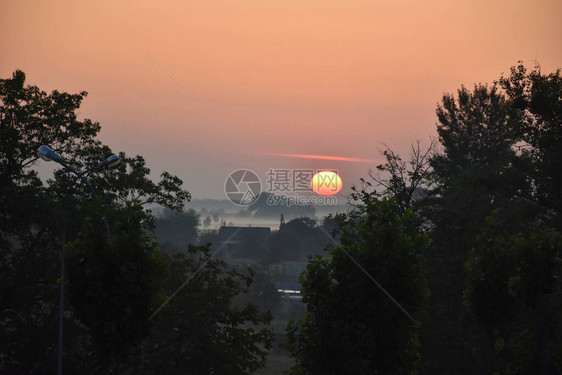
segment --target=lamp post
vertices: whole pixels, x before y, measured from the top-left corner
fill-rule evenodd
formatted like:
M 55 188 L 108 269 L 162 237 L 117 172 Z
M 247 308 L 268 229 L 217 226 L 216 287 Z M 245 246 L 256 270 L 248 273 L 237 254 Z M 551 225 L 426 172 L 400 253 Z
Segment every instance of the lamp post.
M 113 167 L 119 164 L 121 161 L 120 157 L 116 155 L 112 155 L 103 161 L 98 165 L 83 172 L 78 171 L 67 164 L 60 155 L 44 144 L 37 149 L 37 155 L 42 159 L 46 161 L 53 161 L 59 164 L 74 174 L 88 187 L 93 198 L 97 197 L 97 193 L 93 186 L 88 181 L 85 177 L 86 174 L 92 171 L 96 171 L 108 167 Z M 57 370 L 57 375 L 62 375 L 63 338 L 64 299 L 64 257 L 61 251 L 61 275 L 60 280 L 59 311 L 58 353 Z M 66 241 L 65 237 L 66 225 L 66 220 L 64 217 L 63 222 L 63 227 L 62 242 L 63 250 Z M 108 241 L 110 238 L 110 230 L 108 222 L 106 218 L 105 222 L 107 231 Z

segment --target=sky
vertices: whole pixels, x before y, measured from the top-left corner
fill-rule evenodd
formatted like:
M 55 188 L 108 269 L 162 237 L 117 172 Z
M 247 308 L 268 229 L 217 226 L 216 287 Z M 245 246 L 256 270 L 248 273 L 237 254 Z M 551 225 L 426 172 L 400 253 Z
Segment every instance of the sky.
M 143 155 L 156 178 L 163 169 L 179 176 L 195 199 L 225 199 L 224 184 L 230 172 L 243 168 L 255 171 L 265 185 L 267 170 L 336 169 L 342 177 L 344 194 L 378 164 L 383 143 L 406 158 L 413 142 L 420 140 L 424 146 L 436 135 L 436 107 L 444 93 L 455 92 L 462 84 L 470 88 L 476 83 L 491 83 L 521 60 L 530 68 L 538 61 L 544 74 L 562 66 L 562 2 L 558 0 L 513 0 L 341 1 L 326 0 L 110 1 L 0 1 L 0 77 L 8 78 L 16 68 L 25 71 L 28 82 L 46 91 L 89 92 L 78 115 L 102 123 L 100 139 L 115 151 Z M 324 155 L 330 158 L 302 157 L 298 155 Z

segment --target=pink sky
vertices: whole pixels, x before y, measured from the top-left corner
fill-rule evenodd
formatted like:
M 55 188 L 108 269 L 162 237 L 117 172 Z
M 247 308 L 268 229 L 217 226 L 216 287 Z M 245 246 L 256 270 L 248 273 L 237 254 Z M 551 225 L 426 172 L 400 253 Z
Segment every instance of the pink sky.
M 167 170 L 180 176 L 195 198 L 224 198 L 223 188 L 226 177 L 233 169 L 250 168 L 264 178 L 268 168 L 321 168 L 341 170 L 345 191 L 377 163 L 281 157 L 271 154 L 326 155 L 362 159 L 379 159 L 378 146 L 383 141 L 400 154 L 407 154 L 412 142 L 435 136 L 435 107 L 443 93 L 480 82 L 489 84 L 521 59 L 531 67 L 536 56 L 545 74 L 562 65 L 562 1 L 353 1 L 269 0 L 221 1 L 38 1 L 0 2 L 0 76 L 5 79 L 16 69 L 23 69 L 29 82 L 45 90 L 89 91 L 79 115 L 102 123 L 101 139 L 115 150 L 145 156 L 154 172 Z M 395 72 L 394 76 L 325 147 L 319 147 Z M 152 59 L 159 63 L 219 123 L 219 127 L 180 90 Z

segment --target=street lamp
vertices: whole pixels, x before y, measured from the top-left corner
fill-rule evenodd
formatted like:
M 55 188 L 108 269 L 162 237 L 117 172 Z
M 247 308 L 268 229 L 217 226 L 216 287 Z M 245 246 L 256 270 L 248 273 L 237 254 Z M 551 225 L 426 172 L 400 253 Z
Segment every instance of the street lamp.
M 114 154 L 103 161 L 97 166 L 89 169 L 83 172 L 78 171 L 67 164 L 60 155 L 59 155 L 48 146 L 42 144 L 37 151 L 37 155 L 42 159 L 46 161 L 54 161 L 73 173 L 75 175 L 87 186 L 91 193 L 93 198 L 97 198 L 97 192 L 84 176 L 86 174 L 95 170 L 100 170 L 104 168 L 117 166 L 121 161 L 120 157 Z M 64 310 L 64 257 L 61 253 L 61 270 L 59 310 L 59 320 L 58 357 L 57 374 L 62 375 L 63 324 Z M 108 241 L 110 238 L 110 230 L 108 222 L 106 218 L 105 222 L 107 231 Z M 62 244 L 64 249 L 65 239 L 65 230 L 63 230 Z
M 78 171 L 70 166 L 54 151 L 48 146 L 43 145 L 38 148 L 37 154 L 40 158 L 46 161 L 54 161 L 62 166 L 66 169 L 70 171 L 83 181 L 88 188 L 92 194 L 94 198 L 97 196 L 97 192 L 95 190 L 87 180 L 83 175 L 93 170 L 99 170 L 105 167 L 112 167 L 116 166 L 121 162 L 121 158 L 114 154 L 109 157 L 103 161 L 97 166 L 87 170 L 83 173 Z

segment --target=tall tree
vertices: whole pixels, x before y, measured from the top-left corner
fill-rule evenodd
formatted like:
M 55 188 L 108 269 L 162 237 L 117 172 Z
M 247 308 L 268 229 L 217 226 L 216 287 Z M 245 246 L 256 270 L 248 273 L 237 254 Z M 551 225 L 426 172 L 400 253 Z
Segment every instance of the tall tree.
M 363 203 L 342 228 L 341 242 L 330 251 L 332 258 L 315 257 L 310 259 L 307 269 L 301 279 L 303 286 L 303 301 L 307 303 L 307 311 L 304 321 L 288 324 L 288 340 L 290 349 L 297 362 L 291 373 L 298 374 L 415 374 L 419 361 L 419 350 L 415 323 L 382 291 L 356 265 L 348 256 L 350 256 L 385 288 L 407 313 L 416 316 L 428 292 L 422 270 L 422 254 L 428 246 L 428 237 L 420 231 L 418 217 L 410 210 L 402 211 L 394 198 L 380 198 L 364 195 Z
M 562 79 L 561 70 L 548 74 L 542 74 L 538 67 L 528 72 L 521 62 L 517 67 L 513 67 L 509 76 L 501 76 L 499 83 L 507 95 L 509 108 L 512 117 L 519 121 L 522 142 L 518 147 L 522 159 L 527 160 L 527 172 L 529 183 L 533 188 L 530 192 L 526 192 L 525 197 L 538 202 L 543 206 L 549 209 L 555 216 L 553 221 L 559 230 L 562 229 L 562 170 L 560 166 L 562 162 L 562 101 Z
M 428 252 L 428 274 L 432 296 L 425 323 L 422 331 L 423 353 L 428 358 L 424 371 L 431 373 L 446 368 L 455 373 L 466 373 L 481 372 L 490 367 L 488 351 L 473 350 L 487 346 L 490 340 L 481 334 L 469 311 L 463 307 L 463 292 L 468 285 L 464 265 L 482 227 L 485 218 L 491 211 L 500 207 L 511 207 L 516 192 L 525 190 L 525 177 L 518 167 L 520 164 L 512 147 L 520 138 L 519 123 L 510 115 L 505 96 L 497 85 L 475 85 L 472 91 L 462 86 L 455 95 L 445 94 L 436 112 L 438 120 L 437 129 L 442 150 L 431 159 L 434 181 L 431 203 L 425 207 L 423 214 L 431 224 L 432 245 Z
M 117 219 L 127 199 L 142 200 L 180 209 L 190 194 L 181 188 L 181 179 L 164 172 L 161 181 L 155 184 L 148 177 L 149 171 L 142 157 L 129 158 L 123 154 L 119 171 L 91 171 L 88 177 L 100 193 L 105 193 L 103 207 L 92 210 L 90 193 L 83 185 L 77 184 L 75 176 L 62 169 L 56 170 L 53 178 L 44 185 L 33 168 L 38 158 L 36 151 L 41 144 L 49 145 L 74 168 L 81 170 L 94 166 L 111 154 L 111 150 L 95 138 L 101 126 L 89 120 L 78 120 L 76 112 L 87 93 L 71 94 L 54 91 L 48 94 L 36 87 L 25 84 L 25 73 L 16 70 L 12 78 L 0 80 L 0 217 L 0 373 L 52 373 L 56 365 L 61 246 L 61 240 L 75 238 L 85 217 L 99 222 L 100 217 L 116 217 L 111 223 L 115 234 L 111 243 L 107 243 L 107 233 L 104 225 L 94 231 L 82 226 L 81 242 L 76 242 L 73 249 L 78 252 L 78 243 L 93 259 L 108 263 L 107 249 L 117 254 L 112 261 L 123 260 L 122 265 L 105 268 L 108 279 L 100 281 L 119 280 L 128 264 L 145 266 L 136 269 L 147 271 L 146 257 L 150 257 L 152 246 L 133 236 L 144 232 L 138 219 L 140 214 L 130 214 L 127 220 Z M 77 305 L 67 305 L 65 321 L 66 333 L 65 368 L 79 372 L 90 371 L 78 362 L 91 357 L 90 353 L 78 351 L 92 349 L 87 342 L 96 342 L 94 326 L 105 318 L 98 308 L 97 320 L 87 318 L 87 310 L 79 301 L 76 285 L 86 286 L 85 281 L 96 281 L 91 273 L 76 275 L 76 268 L 71 268 L 67 285 Z M 97 298 L 111 295 L 111 291 L 139 296 L 144 292 L 149 298 L 155 285 L 132 282 L 141 276 L 133 271 L 127 273 L 129 284 L 114 284 Z M 125 311 L 125 315 L 119 315 L 119 310 L 112 309 L 116 319 L 124 319 L 132 311 Z M 127 330 L 128 324 L 117 324 L 113 333 L 118 336 L 120 329 Z M 142 221 L 150 223 L 151 215 L 145 211 Z M 156 274 L 148 272 L 141 277 L 153 278 Z M 95 284 L 88 283 L 89 288 L 95 288 Z M 139 310 L 139 317 L 146 314 Z
M 559 70 L 552 74 L 542 75 L 538 67 L 528 73 L 522 64 L 512 69 L 510 77 L 502 77 L 499 82 L 507 96 L 508 115 L 517 122 L 521 141 L 513 146 L 523 187 L 509 190 L 514 193 L 509 200 L 510 205 L 499 205 L 482 220 L 480 233 L 476 236 L 467 264 L 468 285 L 465 294 L 467 303 L 493 342 L 493 362 L 491 366 L 496 374 L 530 373 L 541 374 L 556 373 L 562 364 L 562 348 L 559 344 L 562 336 L 562 320 L 559 313 L 562 301 L 560 297 L 562 270 L 559 259 L 562 248 L 560 229 L 562 213 L 560 204 L 562 181 L 560 170 L 562 139 L 561 107 L 562 81 Z
M 25 85 L 25 74 L 17 70 L 10 79 L 0 79 L 0 187 L 0 373 L 35 373 L 52 372 L 55 366 L 57 328 L 56 311 L 61 244 L 62 223 L 61 204 L 53 190 L 45 189 L 37 174 L 32 168 L 38 158 L 36 151 L 41 144 L 49 144 L 67 159 L 78 147 L 92 147 L 101 145 L 95 138 L 100 125 L 89 120 L 78 121 L 75 111 L 87 93 L 71 94 L 54 91 L 49 95 L 35 86 Z
M 437 128 L 444 151 L 431 160 L 437 185 L 434 199 L 426 214 L 433 224 L 432 241 L 429 256 L 432 303 L 422 336 L 425 356 L 431 358 L 426 369 L 429 374 L 446 367 L 458 373 L 510 373 L 509 366 L 523 362 L 511 361 L 503 368 L 493 364 L 520 356 L 513 350 L 496 350 L 503 342 L 519 349 L 531 348 L 523 342 L 537 333 L 532 329 L 525 334 L 525 327 L 516 322 L 531 314 L 540 321 L 536 308 L 514 309 L 515 319 L 505 318 L 501 325 L 492 326 L 490 318 L 499 314 L 517 298 L 507 292 L 509 281 L 518 277 L 518 267 L 531 267 L 524 259 L 530 253 L 547 262 L 553 262 L 553 254 L 530 243 L 538 235 L 533 230 L 550 232 L 559 225 L 558 191 L 559 169 L 553 167 L 560 155 L 558 137 L 560 129 L 560 72 L 544 76 L 537 70 L 528 73 L 523 66 L 513 67 L 510 76 L 502 78 L 492 86 L 475 85 L 473 92 L 461 87 L 456 97 L 446 94 L 437 110 L 438 122 Z M 549 268 L 546 278 L 556 274 L 555 268 Z M 490 228 L 490 218 L 501 225 Z M 535 349 L 543 347 L 535 342 Z M 467 303 L 472 309 L 462 308 Z M 488 288 L 485 293 L 482 284 Z
M 562 264 L 558 257 L 562 252 L 562 235 L 555 231 L 542 229 L 528 222 L 520 222 L 515 228 L 511 222 L 501 217 L 500 212 L 496 211 L 486 218 L 486 223 L 481 234 L 477 236 L 475 245 L 466 264 L 469 284 L 464 297 L 479 321 L 488 331 L 493 340 L 494 347 L 492 368 L 495 374 L 555 374 L 562 363 L 562 317 L 559 312 L 562 307 L 562 285 L 559 280 L 562 275 Z

